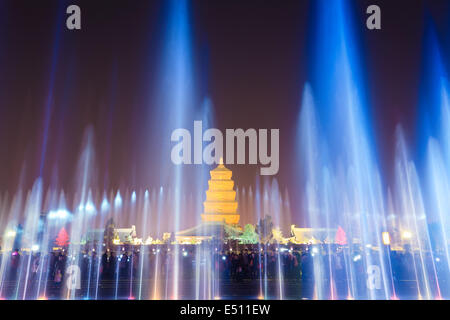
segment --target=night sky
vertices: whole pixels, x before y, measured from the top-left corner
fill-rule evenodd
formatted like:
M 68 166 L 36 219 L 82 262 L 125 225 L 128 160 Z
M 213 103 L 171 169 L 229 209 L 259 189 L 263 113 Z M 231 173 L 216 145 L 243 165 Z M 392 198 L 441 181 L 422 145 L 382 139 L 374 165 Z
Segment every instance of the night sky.
M 0 8 L 0 190 L 14 193 L 19 185 L 29 189 L 43 167 L 44 186 L 62 187 L 70 193 L 75 181 L 75 171 L 85 130 L 91 124 L 95 135 L 95 171 L 100 189 L 143 188 L 159 184 L 160 147 L 152 144 L 160 139 L 170 143 L 170 136 L 161 137 L 151 128 L 152 98 L 158 86 L 158 66 L 161 60 L 161 45 L 164 26 L 164 1 L 55 1 L 1 0 Z M 283 189 L 292 185 L 292 172 L 298 167 L 293 155 L 302 92 L 310 71 L 309 45 L 313 42 L 309 26 L 313 25 L 310 1 L 288 1 L 234 0 L 222 1 L 198 0 L 191 3 L 192 50 L 197 97 L 210 97 L 214 107 L 215 126 L 224 132 L 226 128 L 280 128 L 280 171 L 276 178 Z M 360 29 L 355 31 L 367 94 L 379 163 L 387 181 L 391 173 L 394 151 L 395 126 L 402 122 L 409 142 L 414 146 L 423 56 L 424 36 L 428 21 L 433 20 L 446 58 L 450 58 L 450 18 L 450 1 L 401 1 L 360 0 L 351 2 L 355 23 Z M 82 12 L 82 31 L 70 31 L 65 28 L 65 8 L 72 3 L 80 5 Z M 238 186 L 253 185 L 259 166 L 230 166 Z M 378 4 L 382 10 L 382 30 L 370 31 L 365 28 L 365 10 L 369 4 Z M 42 154 L 46 123 L 49 127 L 46 153 Z

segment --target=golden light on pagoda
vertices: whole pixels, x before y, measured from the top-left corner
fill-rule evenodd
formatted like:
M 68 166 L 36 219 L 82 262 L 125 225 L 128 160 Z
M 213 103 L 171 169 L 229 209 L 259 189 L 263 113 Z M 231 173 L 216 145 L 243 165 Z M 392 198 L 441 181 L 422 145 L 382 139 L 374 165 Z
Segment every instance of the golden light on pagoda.
M 206 200 L 204 203 L 204 212 L 201 216 L 203 221 L 210 222 L 224 222 L 228 224 L 238 224 L 240 217 L 240 215 L 236 213 L 238 204 L 236 200 L 236 191 L 234 191 L 234 182 L 232 179 L 232 171 L 225 167 L 221 158 L 219 166 L 210 171 L 211 178 L 208 182 L 209 188 L 206 192 Z

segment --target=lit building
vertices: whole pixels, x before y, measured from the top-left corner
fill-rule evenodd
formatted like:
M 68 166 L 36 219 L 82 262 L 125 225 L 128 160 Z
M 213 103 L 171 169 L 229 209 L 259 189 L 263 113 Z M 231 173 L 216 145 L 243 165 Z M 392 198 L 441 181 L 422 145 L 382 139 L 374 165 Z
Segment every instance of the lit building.
M 206 200 L 204 203 L 204 212 L 201 216 L 202 220 L 201 224 L 192 228 L 182 231 L 176 233 L 176 240 L 180 243 L 199 243 L 205 240 L 214 239 L 224 239 L 226 232 L 225 228 L 230 228 L 236 230 L 236 232 L 243 232 L 238 225 L 241 216 L 237 212 L 238 204 L 236 200 L 236 191 L 234 191 L 234 182 L 232 179 L 232 171 L 225 167 L 221 158 L 220 164 L 210 172 L 211 179 L 208 181 L 209 187 L 206 193 Z
M 225 167 L 221 158 L 220 164 L 210 172 L 211 178 L 208 182 L 209 188 L 206 192 L 206 200 L 204 203 L 204 212 L 201 216 L 203 221 L 208 222 L 224 222 L 228 224 L 238 224 L 240 217 L 240 215 L 236 213 L 238 205 L 237 201 L 235 201 L 236 197 L 236 192 L 234 189 L 234 182 L 232 179 L 232 171 Z

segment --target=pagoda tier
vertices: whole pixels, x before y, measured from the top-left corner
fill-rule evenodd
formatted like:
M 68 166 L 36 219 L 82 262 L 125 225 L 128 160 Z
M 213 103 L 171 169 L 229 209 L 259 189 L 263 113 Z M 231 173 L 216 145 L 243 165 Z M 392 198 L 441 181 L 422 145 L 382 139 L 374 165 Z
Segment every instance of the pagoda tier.
M 206 200 L 209 201 L 213 202 L 218 201 L 234 201 L 234 200 L 236 197 L 236 193 L 233 189 L 233 191 L 206 191 Z
M 212 222 L 224 222 L 228 224 L 238 224 L 240 217 L 236 212 L 237 212 L 238 203 L 235 201 L 236 197 L 236 191 L 233 190 L 234 182 L 232 179 L 232 171 L 225 167 L 222 160 L 221 160 L 220 164 L 210 172 L 211 178 L 208 182 L 209 188 L 206 192 L 206 200 L 204 203 L 204 212 L 201 216 L 203 221 Z
M 234 181 L 230 180 L 210 180 L 208 181 L 209 189 L 207 192 L 210 191 L 232 191 L 234 186 Z

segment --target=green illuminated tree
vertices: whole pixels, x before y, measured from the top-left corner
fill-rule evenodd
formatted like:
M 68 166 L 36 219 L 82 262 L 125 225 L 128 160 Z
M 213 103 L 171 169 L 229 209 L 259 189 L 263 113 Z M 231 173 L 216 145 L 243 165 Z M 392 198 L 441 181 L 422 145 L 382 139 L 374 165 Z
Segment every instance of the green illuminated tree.
M 251 224 L 246 224 L 248 225 L 245 225 L 243 233 L 240 238 L 240 243 L 243 244 L 254 244 L 258 243 L 259 237 L 260 236 L 256 233 L 255 226 Z

